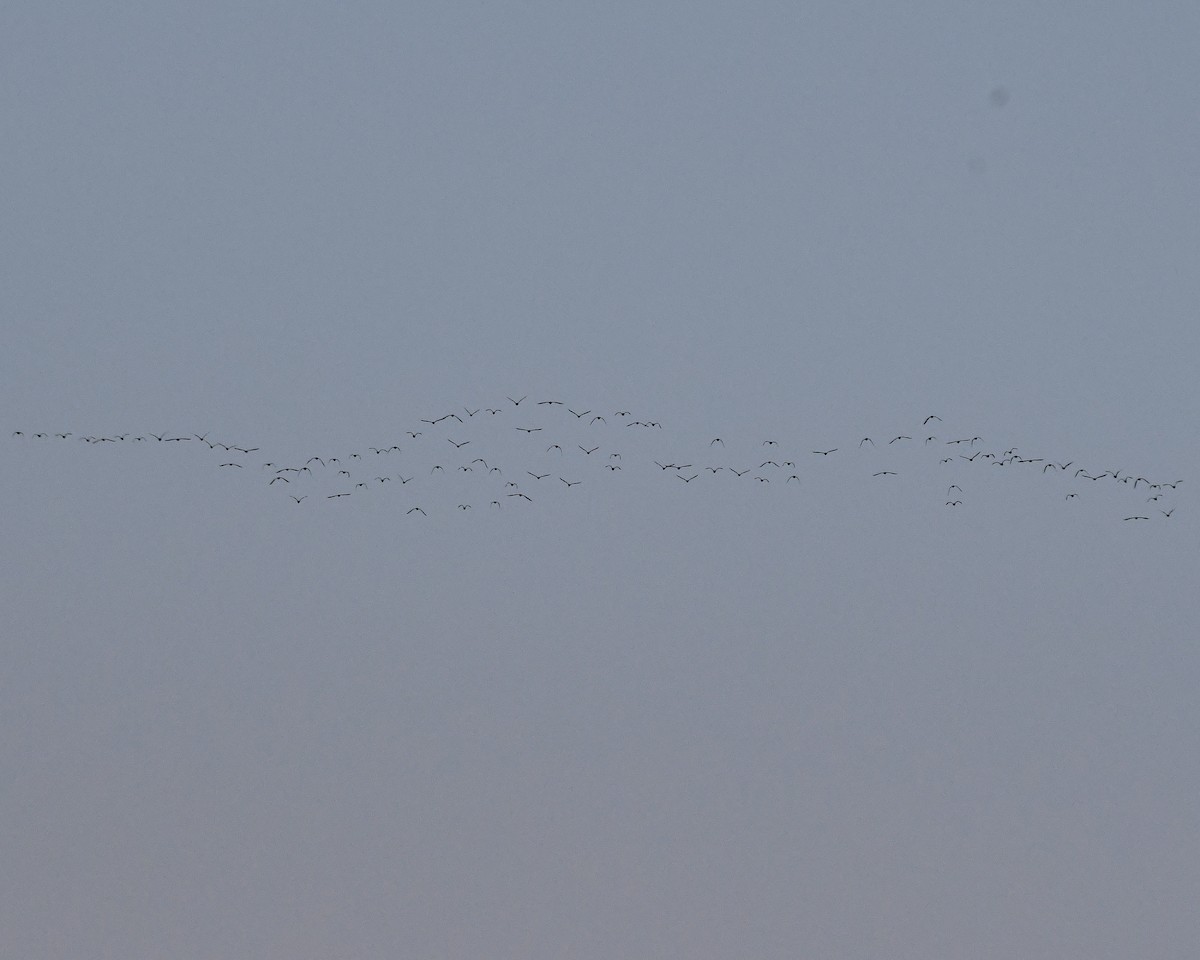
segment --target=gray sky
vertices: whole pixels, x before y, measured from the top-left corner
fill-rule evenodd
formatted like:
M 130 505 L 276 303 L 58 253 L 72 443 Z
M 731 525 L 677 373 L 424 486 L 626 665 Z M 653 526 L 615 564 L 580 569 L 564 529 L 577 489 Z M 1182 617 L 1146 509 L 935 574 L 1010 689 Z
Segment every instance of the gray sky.
M 1197 534 L 1200 148 L 1195 4 L 608 4 L 585 12 L 554 4 L 17 3 L 0 23 L 0 398 L 2 446 L 0 929 L 13 956 L 145 958 L 607 957 L 1192 958 L 1200 934 Z

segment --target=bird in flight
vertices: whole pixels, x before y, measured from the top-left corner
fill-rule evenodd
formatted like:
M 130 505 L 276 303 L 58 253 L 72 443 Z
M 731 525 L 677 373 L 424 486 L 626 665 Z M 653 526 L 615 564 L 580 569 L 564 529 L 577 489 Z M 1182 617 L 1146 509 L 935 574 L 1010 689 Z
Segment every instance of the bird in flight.
M 569 488 L 576 485 L 578 485 L 583 481 L 568 481 L 560 477 L 559 479 Z
M 307 495 L 298 497 L 291 495 L 291 499 L 293 499 L 298 505 L 302 500 L 307 499 Z
M 832 448 L 828 450 L 816 450 L 812 451 L 813 454 L 817 454 L 821 455 L 826 456 L 835 451 L 839 448 Z
M 869 437 L 864 437 L 859 443 L 859 448 L 865 443 L 869 443 L 873 446 L 875 445 L 873 440 Z
M 457 448 L 455 449 L 460 449 L 464 446 L 470 443 L 471 441 L 456 442 L 449 438 L 447 438 L 449 442 L 453 444 Z
M 538 427 L 533 428 L 523 427 L 516 427 L 515 429 L 519 431 L 528 433 L 537 432 L 541 431 L 544 428 Z
M 580 445 L 579 447 L 584 453 L 590 455 L 600 448 L 597 446 L 589 449 L 584 447 Z
M 872 475 L 876 477 L 881 476 L 893 475 L 897 475 L 897 473 L 893 471 L 888 471 L 881 471 Z
M 514 399 L 510 397 L 505 397 L 508 399 L 515 405 L 513 406 L 519 406 L 521 402 L 528 398 L 525 396 L 519 399 Z
M 581 413 L 579 413 L 568 407 L 568 412 L 572 413 L 576 418 L 580 419 L 590 413 L 591 413 L 591 410 L 587 410 Z
M 543 479 L 549 476 L 551 474 L 537 474 L 527 471 L 530 476 L 537 480 Z
M 923 420 L 923 425 L 927 425 L 931 420 L 936 420 L 942 422 L 941 418 L 935 415 L 929 415 Z

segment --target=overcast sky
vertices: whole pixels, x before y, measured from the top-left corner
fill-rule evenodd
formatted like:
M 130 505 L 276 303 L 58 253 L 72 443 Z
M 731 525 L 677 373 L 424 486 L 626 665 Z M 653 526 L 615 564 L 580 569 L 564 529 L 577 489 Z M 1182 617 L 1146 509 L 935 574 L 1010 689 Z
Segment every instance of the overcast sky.
M 0 18 L 0 597 L 0 928 L 10 954 L 27 958 L 795 958 L 1191 959 L 1200 940 L 1200 721 L 1195 487 L 1199 487 L 1200 11 L 1194 3 L 606 3 L 80 3 L 14 1 Z

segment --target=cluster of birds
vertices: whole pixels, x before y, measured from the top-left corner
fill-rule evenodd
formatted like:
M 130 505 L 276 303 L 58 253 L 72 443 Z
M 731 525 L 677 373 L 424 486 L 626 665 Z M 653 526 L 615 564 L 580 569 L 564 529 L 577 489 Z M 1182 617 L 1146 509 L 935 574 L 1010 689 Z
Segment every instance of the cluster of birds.
M 577 488 L 639 472 L 657 475 L 682 490 L 697 484 L 725 481 L 799 488 L 833 461 L 844 460 L 871 482 L 887 483 L 904 472 L 914 453 L 943 469 L 935 488 L 947 509 L 968 505 L 966 468 L 1005 467 L 1059 479 L 1059 493 L 1067 503 L 1087 497 L 1090 485 L 1101 481 L 1122 487 L 1140 508 L 1119 512 L 1121 521 L 1163 520 L 1175 516 L 1173 495 L 1182 480 L 1164 481 L 1116 469 L 1097 471 L 1070 460 L 1025 455 L 1016 447 L 992 451 L 979 435 L 943 436 L 943 420 L 936 414 L 914 419 L 911 432 L 856 438 L 850 444 L 798 449 L 769 437 L 753 441 L 715 435 L 686 457 L 662 457 L 662 422 L 625 410 L 601 411 L 551 399 L 537 400 L 509 396 L 496 406 L 465 407 L 424 417 L 405 431 L 354 452 L 316 453 L 292 461 L 264 460 L 261 446 L 217 441 L 207 433 L 125 433 L 106 435 L 13 431 L 12 438 L 25 441 L 78 441 L 92 445 L 149 444 L 208 448 L 215 469 L 244 475 L 297 507 L 395 490 L 403 493 L 401 508 L 405 516 L 429 516 L 433 511 L 520 508 L 552 495 L 578 495 Z

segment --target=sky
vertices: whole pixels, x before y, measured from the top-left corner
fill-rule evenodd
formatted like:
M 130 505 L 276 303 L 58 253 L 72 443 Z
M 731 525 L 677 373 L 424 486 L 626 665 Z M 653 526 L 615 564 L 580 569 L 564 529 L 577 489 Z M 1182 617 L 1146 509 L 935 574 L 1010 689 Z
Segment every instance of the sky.
M 0 19 L 0 575 L 0 928 L 10 952 L 28 958 L 626 957 L 1191 958 L 1200 939 L 1197 531 L 1200 194 L 1200 13 L 1193 3 L 612 3 L 588 9 L 545 3 L 16 3 Z

